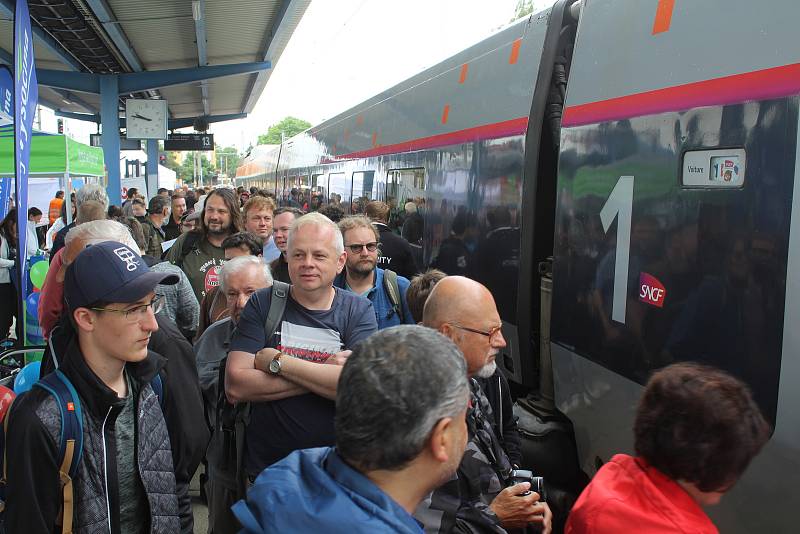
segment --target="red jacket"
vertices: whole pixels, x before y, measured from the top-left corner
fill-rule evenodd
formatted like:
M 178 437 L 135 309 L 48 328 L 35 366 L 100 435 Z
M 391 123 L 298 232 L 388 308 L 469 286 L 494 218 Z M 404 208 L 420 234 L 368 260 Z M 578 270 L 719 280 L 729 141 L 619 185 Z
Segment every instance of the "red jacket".
M 696 501 L 677 483 L 646 463 L 643 459 L 620 454 L 615 456 L 599 470 L 577 501 L 570 514 L 565 534 L 597 534 L 631 532 L 639 534 L 676 533 L 693 534 L 719 534 L 717 529 Z
M 63 293 L 63 281 L 58 282 L 58 274 L 61 269 L 64 250 L 62 247 L 50 260 L 50 265 L 41 291 L 38 309 L 38 317 L 43 336 L 47 339 L 50 333 L 57 323 L 64 310 Z

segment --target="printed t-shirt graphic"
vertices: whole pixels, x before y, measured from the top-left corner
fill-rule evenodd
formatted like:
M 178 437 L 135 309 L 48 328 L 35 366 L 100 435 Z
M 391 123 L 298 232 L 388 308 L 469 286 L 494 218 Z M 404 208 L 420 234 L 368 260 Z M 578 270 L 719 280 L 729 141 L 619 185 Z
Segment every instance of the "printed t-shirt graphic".
M 324 363 L 328 358 L 341 350 L 341 338 L 339 333 L 331 329 L 310 327 L 296 324 L 283 320 L 281 327 L 279 349 L 282 353 L 316 363 Z

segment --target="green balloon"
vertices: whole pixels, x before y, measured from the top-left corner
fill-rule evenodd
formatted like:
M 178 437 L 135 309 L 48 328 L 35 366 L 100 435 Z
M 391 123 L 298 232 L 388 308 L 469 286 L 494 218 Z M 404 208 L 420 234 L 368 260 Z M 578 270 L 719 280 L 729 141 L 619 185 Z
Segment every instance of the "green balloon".
M 41 289 L 44 283 L 49 267 L 49 261 L 43 260 L 32 265 L 30 269 L 30 278 L 33 285 L 36 289 Z

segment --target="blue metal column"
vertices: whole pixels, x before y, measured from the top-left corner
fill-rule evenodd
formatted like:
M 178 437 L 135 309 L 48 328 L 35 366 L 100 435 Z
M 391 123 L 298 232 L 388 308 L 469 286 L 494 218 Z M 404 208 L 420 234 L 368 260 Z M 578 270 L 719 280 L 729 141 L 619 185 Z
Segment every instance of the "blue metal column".
M 152 139 L 148 139 L 146 144 L 147 162 L 146 166 L 147 178 L 146 182 L 148 199 L 151 198 L 157 194 L 158 186 L 158 140 Z
M 100 75 L 101 103 L 101 116 L 102 132 L 101 139 L 108 179 L 107 192 L 110 204 L 121 205 L 120 156 L 119 119 L 118 103 L 119 93 L 118 89 L 119 81 L 117 75 Z

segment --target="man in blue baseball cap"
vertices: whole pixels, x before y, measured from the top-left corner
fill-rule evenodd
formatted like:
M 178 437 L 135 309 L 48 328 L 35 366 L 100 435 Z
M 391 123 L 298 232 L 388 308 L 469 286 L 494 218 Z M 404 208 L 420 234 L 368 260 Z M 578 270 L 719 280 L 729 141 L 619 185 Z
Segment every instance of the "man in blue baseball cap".
M 64 526 L 63 531 L 99 531 L 134 533 L 164 533 L 180 531 L 174 473 L 168 432 L 161 408 L 160 372 L 167 360 L 147 349 L 151 334 L 159 328 L 155 316 L 162 304 L 153 291 L 157 284 L 176 284 L 176 275 L 151 272 L 137 252 L 122 243 L 109 241 L 86 247 L 66 270 L 64 289 L 65 306 L 76 333 L 59 363 L 59 372 L 71 385 L 80 403 L 67 403 L 67 410 L 78 411 L 82 427 L 82 450 L 75 451 L 80 461 L 68 494 L 58 473 L 66 461 L 59 444 L 64 431 L 61 413 L 54 396 L 38 386 L 19 398 L 12 409 L 6 442 L 8 478 L 5 523 L 7 532 L 53 532 L 61 529 L 60 522 L 71 517 L 72 524 Z

